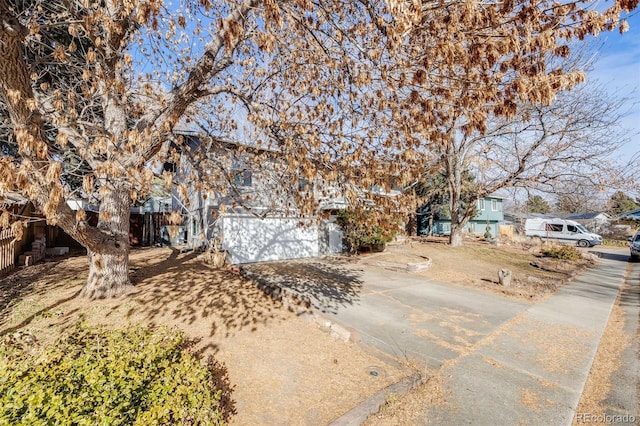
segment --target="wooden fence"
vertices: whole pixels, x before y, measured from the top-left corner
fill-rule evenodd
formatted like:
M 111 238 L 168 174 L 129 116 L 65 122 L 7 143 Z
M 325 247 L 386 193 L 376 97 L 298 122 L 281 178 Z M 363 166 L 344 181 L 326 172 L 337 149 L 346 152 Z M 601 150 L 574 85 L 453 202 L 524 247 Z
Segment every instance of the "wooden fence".
M 2 229 L 0 232 L 0 276 L 2 276 L 13 270 L 15 266 L 15 242 L 14 240 L 15 236 L 11 229 Z
M 132 214 L 130 218 L 130 242 L 132 246 L 152 246 L 163 242 L 161 233 L 163 226 L 168 225 L 167 215 L 163 213 L 147 213 L 143 214 Z

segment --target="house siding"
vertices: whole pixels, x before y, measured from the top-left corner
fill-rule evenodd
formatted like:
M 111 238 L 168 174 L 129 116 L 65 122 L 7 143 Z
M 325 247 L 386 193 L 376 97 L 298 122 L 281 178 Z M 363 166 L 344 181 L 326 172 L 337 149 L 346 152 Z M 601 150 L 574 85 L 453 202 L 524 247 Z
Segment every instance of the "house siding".
M 282 178 L 287 166 L 270 157 L 256 165 L 245 153 L 242 161 L 234 160 L 234 152 L 230 149 L 218 149 L 208 154 L 216 159 L 216 163 L 230 165 L 235 190 L 226 192 L 221 186 L 219 192 L 204 192 L 189 185 L 188 190 L 189 202 L 185 205 L 176 202 L 173 207 L 183 211 L 183 243 L 196 247 L 207 245 L 213 241 L 228 254 L 228 262 L 238 264 L 309 257 L 342 252 L 342 233 L 337 225 L 326 220 L 319 220 L 315 217 L 301 217 L 291 196 L 284 191 L 277 195 L 283 184 Z M 190 170 L 189 164 L 180 164 L 179 175 L 186 180 Z M 313 190 L 316 184 L 304 181 L 305 187 Z M 299 186 L 291 190 L 299 190 Z M 221 171 L 213 170 L 214 174 Z
M 474 218 L 468 222 L 464 229 L 467 232 L 475 234 L 484 234 L 488 229 L 493 237 L 499 234 L 499 225 L 504 222 L 503 199 L 495 197 L 486 197 L 477 203 L 478 212 Z M 433 235 L 449 235 L 451 231 L 451 223 L 450 218 L 441 218 L 433 221 Z M 426 234 L 428 218 L 426 217 L 420 219 L 418 234 Z

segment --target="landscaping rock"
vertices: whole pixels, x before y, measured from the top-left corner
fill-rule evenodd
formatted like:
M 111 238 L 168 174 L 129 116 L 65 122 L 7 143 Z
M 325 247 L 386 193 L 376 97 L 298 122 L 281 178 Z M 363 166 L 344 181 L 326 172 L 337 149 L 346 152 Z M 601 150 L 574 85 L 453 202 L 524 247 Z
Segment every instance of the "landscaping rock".
M 512 278 L 512 271 L 511 271 L 507 269 L 500 269 L 498 273 L 498 277 L 500 285 L 506 287 L 510 286 Z

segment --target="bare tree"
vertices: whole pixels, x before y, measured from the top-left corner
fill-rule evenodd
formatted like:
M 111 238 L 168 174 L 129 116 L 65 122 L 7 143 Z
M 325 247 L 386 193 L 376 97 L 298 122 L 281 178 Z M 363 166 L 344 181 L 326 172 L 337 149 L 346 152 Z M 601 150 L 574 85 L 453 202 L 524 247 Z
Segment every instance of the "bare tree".
M 444 168 L 447 178 L 452 222 L 450 240 L 451 245 L 463 245 L 462 231 L 474 211 L 460 208 L 463 171 L 469 170 L 476 176 L 478 187 L 476 198 L 481 198 L 502 188 L 525 186 L 542 190 L 549 189 L 560 179 L 578 175 L 604 178 L 594 172 L 604 170 L 603 158 L 621 144 L 614 134 L 620 115 L 620 101 L 603 96 L 591 87 L 570 92 L 583 86 L 585 62 L 570 54 L 586 35 L 619 27 L 623 32 L 627 25 L 618 21 L 621 8 L 628 11 L 637 4 L 619 4 L 604 12 L 586 11 L 588 4 L 577 1 L 564 4 L 525 1 L 504 3 L 468 2 L 450 2 L 443 8 L 430 8 L 424 4 L 418 9 L 405 5 L 405 19 L 395 23 L 405 29 L 396 49 L 398 59 L 387 72 L 387 80 L 396 88 L 388 99 L 402 108 L 395 110 L 392 122 L 401 129 L 414 152 L 432 167 Z
M 588 212 L 601 211 L 605 209 L 605 193 L 602 191 L 589 180 L 581 177 L 577 177 L 573 179 L 556 183 L 555 188 L 555 211 L 561 213 L 583 213 Z

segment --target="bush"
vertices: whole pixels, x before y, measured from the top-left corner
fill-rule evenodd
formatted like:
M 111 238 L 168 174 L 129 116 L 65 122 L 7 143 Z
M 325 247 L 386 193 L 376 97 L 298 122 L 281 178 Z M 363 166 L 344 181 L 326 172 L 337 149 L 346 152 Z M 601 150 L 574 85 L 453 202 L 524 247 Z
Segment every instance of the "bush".
M 117 425 L 182 424 L 195 425 L 224 424 L 233 410 L 225 369 L 213 362 L 203 365 L 188 352 L 186 339 L 181 332 L 164 328 L 155 330 L 137 327 L 113 331 L 94 329 L 78 324 L 69 336 L 61 338 L 56 344 L 37 351 L 26 351 L 8 336 L 0 345 L 0 424 L 23 425 L 54 424 L 99 425 Z
M 581 254 L 575 247 L 568 245 L 550 245 L 548 246 L 544 246 L 541 248 L 541 252 L 544 256 L 564 260 L 577 260 L 581 258 Z
M 395 237 L 400 228 L 400 222 L 397 218 L 374 211 L 339 210 L 336 222 L 341 227 L 344 237 L 352 252 L 356 252 L 365 247 L 370 247 L 387 243 L 392 241 Z
M 607 246 L 622 247 L 628 247 L 630 243 L 625 239 L 626 240 L 621 240 L 605 238 L 603 240 L 603 245 Z

